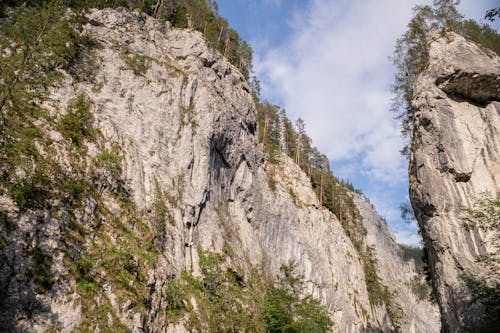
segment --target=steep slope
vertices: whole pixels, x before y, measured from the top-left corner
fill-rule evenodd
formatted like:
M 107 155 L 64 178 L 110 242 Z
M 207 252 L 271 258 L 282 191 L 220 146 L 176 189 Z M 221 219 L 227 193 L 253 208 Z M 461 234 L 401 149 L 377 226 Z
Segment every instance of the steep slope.
M 255 109 L 249 87 L 243 76 L 218 53 L 209 48 L 201 34 L 190 30 L 174 29 L 141 13 L 122 10 L 90 11 L 82 32 L 101 44 L 93 56 L 94 62 L 76 68 L 73 75 L 65 74 L 62 82 L 45 103 L 46 111 L 58 121 L 56 125 L 42 125 L 43 134 L 51 137 L 51 147 L 40 146 L 41 154 L 50 155 L 62 166 L 59 173 L 71 175 L 72 182 L 64 182 L 64 196 L 51 198 L 36 206 L 22 206 L 8 191 L 2 191 L 2 219 L 0 328 L 4 330 L 34 332 L 50 329 L 58 331 L 105 331 L 108 327 L 120 331 L 209 331 L 213 328 L 204 308 L 203 289 L 215 288 L 209 283 L 201 284 L 195 279 L 214 273 L 213 261 L 229 271 L 244 292 L 232 304 L 242 302 L 253 296 L 252 278 L 256 273 L 259 280 L 271 279 L 279 274 L 281 265 L 293 262 L 305 281 L 304 293 L 310 293 L 328 308 L 337 332 L 391 332 L 398 326 L 405 332 L 438 332 L 436 320 L 422 320 L 425 311 L 435 314 L 436 309 L 429 301 L 417 299 L 408 293 L 408 283 L 415 273 L 411 265 L 400 260 L 397 247 L 389 230 L 363 198 L 353 192 L 367 232 L 366 238 L 375 251 L 377 264 L 374 272 L 367 277 L 367 252 L 356 247 L 335 216 L 320 204 L 307 176 L 283 153 L 279 165 L 266 164 L 257 140 Z M 83 124 L 93 123 L 92 136 L 82 139 L 66 128 L 75 110 L 87 110 Z M 383 284 L 389 286 L 389 293 L 379 284 L 382 300 L 371 296 L 368 278 L 374 279 L 374 274 L 380 276 Z M 243 304 L 240 312 L 254 311 L 253 304 Z M 239 322 L 234 324 L 236 330 L 251 329 Z M 230 318 L 232 313 L 219 313 L 223 325 L 223 316 Z M 206 253 L 219 253 L 217 261 Z M 47 173 L 50 180 L 58 175 Z
M 435 304 L 429 301 L 428 286 L 422 273 L 415 270 L 415 262 L 411 261 L 404 261 L 400 253 L 400 249 L 388 225 L 377 213 L 373 205 L 369 203 L 367 199 L 358 194 L 353 194 L 358 208 L 363 218 L 363 224 L 367 231 L 365 242 L 367 246 L 372 248 L 377 262 L 377 266 L 381 281 L 388 289 L 391 299 L 394 315 L 399 317 L 399 323 L 402 332 L 438 332 L 440 328 L 440 321 L 439 312 Z
M 500 69 L 500 60 L 498 56 L 485 50 L 455 34 L 441 35 L 437 33 L 431 37 L 429 67 L 417 78 L 413 103 L 415 110 L 415 127 L 410 164 L 410 197 L 428 251 L 434 290 L 440 306 L 444 332 L 455 332 L 463 328 L 484 332 L 497 329 L 499 322 L 499 278 L 498 253 L 499 245 L 498 224 L 499 220 L 498 197 L 500 186 L 500 103 L 499 79 Z

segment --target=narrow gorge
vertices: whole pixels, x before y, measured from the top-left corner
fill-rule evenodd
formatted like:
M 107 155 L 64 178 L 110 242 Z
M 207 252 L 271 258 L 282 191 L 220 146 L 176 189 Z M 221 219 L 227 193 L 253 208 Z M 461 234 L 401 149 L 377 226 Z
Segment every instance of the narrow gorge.
M 267 122 L 241 59 L 237 65 L 213 46 L 202 32 L 176 26 L 138 10 L 119 8 L 89 9 L 80 15 L 69 9 L 52 18 L 54 8 L 40 14 L 40 23 L 30 21 L 34 14 L 6 10 L 1 20 L 2 110 L 0 164 L 0 332 L 397 332 L 456 332 L 467 326 L 479 331 L 498 324 L 498 224 L 500 95 L 499 88 L 500 57 L 453 33 L 433 35 L 428 66 L 415 82 L 415 124 L 410 161 L 410 199 L 422 232 L 427 259 L 401 248 L 387 224 L 367 198 L 349 184 L 332 176 L 328 162 L 319 161 L 317 170 L 306 169 L 283 149 L 270 151 L 262 126 Z M 331 197 L 322 194 L 325 174 L 330 177 Z M 14 23 L 33 28 L 18 39 Z M 314 182 L 314 171 L 321 173 L 319 185 Z M 22 49 L 23 38 L 34 42 Z

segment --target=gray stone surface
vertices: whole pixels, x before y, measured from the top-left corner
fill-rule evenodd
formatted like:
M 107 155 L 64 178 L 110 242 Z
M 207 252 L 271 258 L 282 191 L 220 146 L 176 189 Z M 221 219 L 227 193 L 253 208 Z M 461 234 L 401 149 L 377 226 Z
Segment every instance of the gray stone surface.
M 68 101 L 82 91 L 91 98 L 94 123 L 102 132 L 105 146 L 119 145 L 124 155 L 123 176 L 127 188 L 139 210 L 145 213 L 153 209 L 156 184 L 177 200 L 168 206 L 176 223 L 166 225 L 164 249 L 148 277 L 152 292 L 149 313 L 143 318 L 140 313 L 129 313 L 124 305 L 119 303 L 111 288 L 106 288 L 106 294 L 120 319 L 133 332 L 150 331 L 187 332 L 182 324 L 168 326 L 162 307 L 166 277 L 177 276 L 185 269 L 199 275 L 197 247 L 221 253 L 226 245 L 231 249 L 230 266 L 241 267 L 247 274 L 251 267 L 259 266 L 269 276 L 277 276 L 281 265 L 293 260 L 306 281 L 306 291 L 317 297 L 329 309 L 337 332 L 391 332 L 395 329 L 384 306 L 370 306 L 362 264 L 356 250 L 335 216 L 321 206 L 306 175 L 285 155 L 278 166 L 265 165 L 261 148 L 258 144 L 255 109 L 248 85 L 243 76 L 218 53 L 209 48 L 201 34 L 190 30 L 178 30 L 137 12 L 130 13 L 123 10 L 91 11 L 89 17 L 93 23 L 84 26 L 84 31 L 103 44 L 96 57 L 99 67 L 93 83 L 76 82 L 68 75 L 60 88 L 54 91 L 46 107 L 56 116 Z M 380 276 L 406 314 L 402 327 L 403 332 L 439 332 L 439 324 L 436 319 L 436 307 L 427 301 L 418 301 L 408 291 L 407 281 L 415 274 L 413 266 L 400 260 L 397 246 L 389 229 L 363 197 L 353 193 L 368 231 L 367 242 L 375 248 Z M 23 315 L 13 315 L 14 325 L 19 331 L 39 332 L 56 322 L 61 331 L 68 332 L 80 323 L 81 312 L 78 295 L 73 294 L 74 281 L 57 282 L 53 293 L 25 298 L 32 305 L 35 299 L 44 307 L 33 313 L 25 312 L 17 302 L 17 295 L 28 278 L 20 266 L 10 270 L 11 276 L 2 275 L 2 282 L 11 298 L 13 310 Z M 18 216 L 14 204 L 6 197 L 1 197 L 23 229 L 14 236 L 20 238 L 5 252 L 21 250 L 24 245 L 23 233 L 41 229 L 43 246 L 54 249 L 59 241 L 58 219 L 45 215 L 46 223 L 36 226 L 35 212 Z M 123 59 L 125 54 L 130 57 L 139 56 L 147 60 L 147 69 L 139 75 L 135 74 Z M 21 254 L 10 254 L 9 262 L 18 266 L 24 261 Z M 53 271 L 65 271 L 63 259 L 55 261 Z M 276 183 L 276 190 L 269 189 L 270 173 Z M 87 210 L 92 213 L 93 202 L 86 202 Z M 96 147 L 89 145 L 89 155 L 95 154 Z M 114 201 L 109 198 L 107 204 L 113 211 Z M 54 132 L 56 144 L 61 138 Z
M 434 288 L 441 309 L 444 332 L 455 332 L 464 326 L 477 326 L 489 319 L 484 306 L 474 300 L 473 292 L 465 286 L 464 275 L 482 282 L 491 287 L 499 287 L 498 261 L 487 265 L 478 263 L 477 257 L 495 254 L 498 250 L 498 229 L 489 232 L 478 226 L 469 230 L 464 225 L 466 214 L 464 209 L 475 205 L 478 199 L 485 196 L 492 198 L 497 197 L 500 187 L 500 142 L 499 138 L 500 122 L 500 58 L 455 34 L 443 36 L 435 34 L 431 43 L 429 66 L 419 77 L 415 84 L 415 97 L 412 103 L 415 109 L 415 130 L 410 163 L 410 198 L 422 231 L 423 237 L 428 250 Z

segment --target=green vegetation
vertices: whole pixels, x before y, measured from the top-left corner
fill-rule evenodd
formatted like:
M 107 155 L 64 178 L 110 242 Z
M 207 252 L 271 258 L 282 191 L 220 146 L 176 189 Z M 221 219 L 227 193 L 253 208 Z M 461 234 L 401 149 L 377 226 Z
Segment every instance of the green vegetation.
M 389 298 L 389 294 L 386 286 L 384 286 L 381 282 L 377 272 L 376 265 L 377 262 L 374 256 L 373 252 L 373 248 L 368 247 L 365 251 L 361 251 L 362 260 L 366 283 L 370 302 L 373 305 L 387 303 Z
M 464 20 L 461 14 L 457 12 L 456 5 L 460 2 L 455 0 L 434 0 L 433 7 L 420 5 L 413 7 L 414 15 L 408 25 L 408 29 L 397 41 L 392 60 L 396 68 L 395 79 L 392 87 L 394 96 L 391 111 L 396 112 L 396 117 L 401 123 L 401 133 L 407 140 L 411 139 L 413 131 L 414 111 L 411 105 L 414 93 L 414 83 L 417 77 L 428 65 L 430 34 L 432 30 L 440 31 L 444 34 L 451 31 L 460 34 L 484 47 L 492 50 L 498 54 L 500 50 L 500 35 L 487 24 L 481 25 L 472 20 Z M 401 150 L 402 155 L 409 156 L 411 147 L 409 143 Z
M 126 326 L 121 323 L 107 296 L 105 288 L 110 288 L 121 305 L 126 301 L 131 302 L 131 309 L 136 312 L 145 313 L 150 291 L 147 282 L 147 273 L 153 266 L 158 255 L 158 250 L 153 241 L 155 236 L 139 217 L 133 204 L 124 198 L 120 203 L 123 213 L 118 217 L 112 215 L 105 209 L 100 209 L 94 219 L 99 220 L 104 220 L 108 222 L 100 225 L 94 231 L 93 241 L 77 245 L 80 249 L 77 254 L 69 251 L 65 254 L 65 265 L 70 268 L 70 276 L 76 280 L 78 293 L 82 296 L 81 300 L 82 310 L 82 322 L 77 331 L 85 332 L 94 331 L 97 326 L 101 329 L 127 332 Z M 113 317 L 113 323 L 109 323 L 107 319 L 108 314 Z M 72 240 L 78 242 L 78 238 L 67 237 L 67 241 Z M 91 232 L 86 227 L 82 225 L 84 233 Z
M 465 230 L 470 231 L 478 229 L 484 231 L 498 233 L 500 230 L 500 193 L 496 193 L 496 198 L 487 193 L 483 193 L 478 198 L 474 199 L 473 203 L 471 207 L 466 207 L 462 209 L 463 217 L 463 222 L 462 224 Z M 496 250 L 496 251 L 476 257 L 476 262 L 480 263 L 487 266 L 491 266 L 500 261 L 500 244 L 498 236 L 494 236 L 491 241 Z
M 500 261 L 499 256 L 499 251 L 500 245 L 498 235 L 500 228 L 500 195 L 498 192 L 494 197 L 487 193 L 483 193 L 477 198 L 473 202 L 472 206 L 468 208 L 463 208 L 464 221 L 463 225 L 466 230 L 473 230 L 478 229 L 495 234 L 491 241 L 495 251 L 487 254 L 476 257 L 476 262 L 493 271 L 497 268 Z M 500 326 L 500 285 L 496 282 L 488 282 L 480 278 L 471 275 L 463 274 L 460 277 L 464 283 L 465 287 L 472 295 L 472 303 L 483 305 L 485 310 L 484 317 L 479 324 L 466 325 L 463 331 L 470 332 L 495 332 Z
M 193 28 L 202 32 L 213 47 L 218 50 L 248 78 L 251 68 L 252 50 L 218 13 L 216 2 L 203 0 L 141 1 L 17 1 L 13 0 L 0 4 L 0 14 L 5 16 L 0 22 L 0 47 L 6 51 L 0 61 L 2 69 L 0 96 L 1 127 L 0 162 L 0 191 L 8 193 L 22 211 L 48 207 L 49 199 L 59 199 L 64 209 L 54 208 L 51 213 L 61 219 L 62 250 L 69 272 L 67 278 L 76 281 L 76 290 L 81 296 L 82 322 L 77 331 L 126 331 L 108 297 L 105 289 L 110 288 L 120 304 L 130 300 L 129 311 L 146 313 L 151 294 L 146 277 L 165 245 L 167 226 L 176 226 L 168 206 L 175 200 L 156 184 L 154 208 L 150 215 L 138 212 L 123 185 L 122 172 L 122 157 L 117 146 L 102 150 L 92 159 L 87 158 L 86 144 L 91 140 L 98 145 L 99 133 L 92 127 L 91 100 L 84 93 L 69 102 L 67 112 L 58 120 L 52 118 L 41 105 L 47 98 L 47 89 L 59 85 L 62 70 L 69 72 L 78 80 L 91 77 L 96 65 L 91 55 L 98 44 L 75 31 L 85 19 L 78 12 L 93 7 L 113 7 L 122 6 L 140 9 L 156 18 L 169 20 L 174 26 Z M 241 269 L 227 267 L 225 256 L 199 251 L 201 277 L 194 277 L 185 271 L 180 279 L 170 279 L 165 286 L 165 313 L 169 321 L 176 322 L 187 316 L 192 328 L 209 332 L 232 331 L 263 332 L 327 332 L 333 325 L 326 309 L 310 295 L 303 295 L 303 277 L 297 274 L 293 262 L 282 267 L 282 275 L 276 282 L 265 278 L 256 270 L 245 280 Z M 271 189 L 278 187 L 275 175 L 284 153 L 294 160 L 309 177 L 320 202 L 338 218 L 360 254 L 372 305 L 384 303 L 396 326 L 400 315 L 387 290 L 379 278 L 372 249 L 362 246 L 366 233 L 352 196 L 353 185 L 332 175 L 327 157 L 315 148 L 305 131 L 305 124 L 299 118 L 294 126 L 280 107 L 258 100 L 258 82 L 254 80 L 252 84 L 257 107 L 259 141 L 265 150 Z M 57 282 L 51 274 L 52 254 L 37 246 L 32 250 L 33 266 L 31 271 L 37 284 L 48 290 Z M 60 131 L 70 154 L 69 168 L 57 162 L 48 131 Z M 125 55 L 124 60 L 127 67 L 137 75 L 145 75 L 152 59 L 139 55 Z M 183 173 L 175 182 L 181 198 L 185 180 Z M 112 213 L 103 203 L 103 194 L 109 200 L 115 200 Z M 190 117 L 194 106 L 183 109 L 183 120 Z M 77 14 L 64 16 L 69 6 Z M 197 310 L 192 306 L 191 299 L 196 299 Z M 8 225 L 6 213 L 0 218 Z M 7 245 L 2 237 L 0 248 Z M 175 68 L 176 75 L 184 74 Z
M 359 212 L 353 198 L 353 193 L 357 192 L 350 183 L 336 178 L 331 172 L 328 158 L 312 145 L 312 141 L 305 131 L 305 125 L 303 119 L 298 119 L 294 126 L 288 118 L 286 112 L 278 106 L 272 104 L 267 101 L 261 102 L 259 95 L 259 82 L 255 79 L 251 84 L 257 109 L 258 135 L 259 141 L 265 153 L 267 163 L 266 168 L 270 190 L 275 191 L 277 186 L 276 175 L 283 154 L 288 155 L 308 175 L 314 190 L 322 205 L 336 215 L 349 238 L 353 242 L 362 262 L 369 299 L 372 306 L 384 304 L 395 327 L 399 327 L 403 314 L 401 309 L 392 301 L 392 297 L 385 286 L 381 282 L 377 272 L 375 257 L 371 248 L 365 246 L 364 241 L 367 232 L 362 223 Z M 302 325 L 300 322 L 290 321 L 290 318 L 297 318 L 296 314 L 292 315 L 289 308 L 297 308 L 289 305 L 291 295 L 280 289 L 273 291 L 273 296 L 277 298 L 276 303 L 269 303 L 268 325 L 280 328 L 271 332 L 293 331 Z M 288 190 L 292 199 L 296 201 L 295 192 Z M 305 324 L 310 330 L 314 331 L 313 327 Z
M 85 67 L 84 63 L 75 63 L 89 58 L 91 41 L 79 35 L 74 28 L 78 27 L 75 16 L 67 15 L 61 1 L 43 2 L 22 2 L 26 5 L 3 10 L 7 16 L 0 21 L 1 30 L 0 46 L 6 51 L 0 59 L 1 72 L 0 107 L 1 114 L 0 133 L 0 191 L 9 195 L 21 211 L 49 208 L 51 216 L 60 219 L 61 242 L 57 250 L 63 252 L 65 265 L 69 270 L 69 276 L 75 280 L 77 290 L 82 296 L 82 322 L 79 331 L 94 331 L 97 327 L 105 331 L 126 331 L 125 326 L 120 323 L 104 291 L 104 285 L 110 285 L 121 300 L 130 300 L 139 311 L 144 311 L 144 301 L 149 292 L 145 276 L 157 252 L 152 243 L 153 235 L 139 217 L 121 185 L 121 157 L 116 147 L 101 152 L 89 162 L 85 145 L 91 141 L 96 142 L 99 134 L 92 126 L 91 100 L 83 93 L 69 102 L 67 112 L 57 121 L 40 105 L 48 99 L 47 91 L 59 84 L 62 71 L 72 72 L 75 67 Z M 36 286 L 47 292 L 60 280 L 51 273 L 53 253 L 40 244 L 28 249 L 27 256 L 33 260 L 29 271 Z M 105 191 L 112 192 L 123 212 L 120 217 L 112 216 L 102 202 L 101 195 Z M 64 139 L 57 142 L 68 151 L 68 165 L 63 165 L 49 135 L 50 131 L 59 131 Z M 9 231 L 17 227 L 5 218 L 4 224 Z M 93 208 L 92 203 L 96 205 L 90 215 L 84 209 Z M 109 327 L 108 314 L 113 318 L 113 324 Z M 49 199 L 55 199 L 59 204 L 55 207 Z M 111 235 L 118 240 L 111 242 Z
M 266 327 L 266 332 L 274 333 L 285 332 L 298 333 L 305 332 L 329 332 L 333 324 L 326 309 L 315 299 L 309 295 L 304 297 L 300 296 L 303 290 L 304 278 L 296 272 L 296 265 L 293 261 L 281 267 L 282 275 L 278 281 L 278 283 L 267 290 L 263 302 L 261 315 Z
M 500 286 L 498 283 L 492 287 L 480 280 L 465 274 L 459 276 L 470 291 L 472 295 L 472 302 L 482 304 L 485 308 L 484 317 L 477 322 L 471 325 L 466 325 L 463 327 L 463 331 L 468 332 L 480 333 L 478 332 L 491 333 L 496 332 L 500 326 Z
M 500 297 L 500 293 L 499 287 L 493 288 L 495 287 L 490 287 L 483 282 L 466 275 L 461 275 L 460 278 L 465 282 L 467 286 L 472 292 L 473 297 L 473 301 L 474 301 L 492 296 L 496 296 L 496 298 Z
M 483 230 L 490 231 L 500 231 L 500 193 L 497 192 L 496 199 L 485 193 L 475 200 L 471 208 L 462 208 L 465 216 L 464 228 L 470 230 L 477 227 Z
M 422 273 L 425 269 L 425 266 L 423 249 L 419 247 L 407 245 L 405 244 L 399 244 L 400 249 L 400 253 L 403 260 L 406 261 L 414 260 L 414 261 L 417 271 L 422 271 Z
M 198 279 L 184 271 L 181 279 L 171 280 L 167 283 L 166 292 L 167 305 L 165 309 L 169 322 L 176 322 L 182 318 L 188 316 L 190 328 L 205 332 L 288 332 L 292 333 L 329 332 L 333 324 L 329 317 L 328 311 L 315 299 L 311 295 L 302 296 L 303 277 L 297 274 L 295 265 L 291 263 L 282 266 L 280 278 L 275 281 L 270 280 L 261 275 L 257 269 L 253 269 L 248 279 L 244 279 L 242 275 L 236 270 L 225 266 L 225 254 L 216 254 L 198 250 L 202 275 Z M 190 299 L 196 299 L 197 309 L 194 312 Z
M 105 149 L 99 154 L 95 158 L 95 164 L 100 167 L 104 169 L 112 176 L 116 178 L 120 177 L 122 173 L 122 156 L 119 155 L 119 147 L 115 145 L 111 150 Z
M 488 21 L 494 22 L 496 18 L 499 18 L 500 16 L 500 7 L 496 7 L 498 8 L 493 8 L 487 11 L 485 17 L 485 19 L 490 20 Z
M 161 20 L 168 20 L 174 27 L 183 28 L 191 28 L 203 33 L 209 44 L 220 52 L 248 78 L 252 68 L 252 59 L 253 51 L 247 42 L 240 38 L 237 32 L 229 26 L 228 21 L 219 15 L 217 3 L 212 0 L 148 0 L 140 1 L 118 0 L 98 0 L 94 1 L 72 0 L 65 1 L 59 0 L 48 1 L 53 7 L 62 8 L 68 6 L 75 11 L 84 11 L 90 8 L 110 8 L 125 7 L 131 9 L 138 9 L 151 16 Z M 30 1 L 10 0 L 0 4 L 0 16 L 8 12 L 10 6 L 18 6 L 35 7 L 39 6 L 40 1 Z M 147 65 L 147 58 L 132 58 L 130 64 L 137 76 L 144 72 Z
M 136 76 L 144 76 L 144 75 L 150 67 L 151 63 L 153 60 L 152 58 L 144 55 L 136 55 L 138 54 L 133 55 L 127 54 L 129 55 L 123 55 L 122 59 L 123 59 L 127 67 L 126 68 L 131 70 Z
M 427 300 L 433 297 L 431 288 L 429 284 L 430 278 L 430 274 L 428 270 L 425 253 L 425 249 L 417 247 L 410 246 L 403 244 L 399 244 L 400 250 L 400 255 L 404 261 L 408 261 L 413 260 L 415 267 L 416 273 L 417 273 L 412 281 L 410 286 L 415 296 L 420 300 Z
M 353 224 L 359 224 L 359 215 L 351 193 L 356 191 L 350 183 L 337 178 L 331 172 L 328 158 L 312 145 L 312 141 L 305 131 L 304 120 L 298 119 L 294 126 L 287 116 L 285 111 L 278 106 L 270 104 L 268 101 L 260 102 L 258 94 L 258 82 L 253 82 L 254 98 L 256 102 L 257 109 L 258 133 L 259 141 L 265 152 L 268 164 L 267 171 L 271 189 L 275 189 L 276 184 L 274 178 L 276 170 L 273 165 L 279 165 L 281 156 L 284 153 L 294 160 L 309 177 L 313 188 L 323 206 L 324 206 L 337 216 L 348 233 L 355 233 L 353 229 L 358 228 Z
M 67 113 L 60 119 L 58 128 L 60 132 L 76 146 L 81 147 L 84 138 L 91 138 L 93 134 L 92 125 L 91 127 L 92 116 L 90 112 L 90 103 L 88 98 L 83 92 L 74 99 L 69 102 Z
M 50 289 L 54 283 L 54 279 L 51 272 L 52 261 L 52 257 L 39 246 L 37 245 L 33 250 L 33 256 L 35 264 L 31 271 L 34 281 L 45 289 Z
M 159 248 L 164 249 L 165 244 L 166 240 L 167 224 L 170 224 L 172 226 L 176 226 L 176 222 L 170 211 L 168 207 L 167 202 L 176 201 L 169 197 L 167 193 L 162 190 L 158 181 L 155 178 L 155 194 L 153 208 L 153 214 L 152 221 L 153 227 L 155 231 L 156 237 L 156 243 Z
M 58 2 L 25 2 L 29 5 L 5 10 L 10 14 L 0 21 L 0 29 L 2 36 L 0 46 L 5 51 L 0 60 L 1 73 L 0 98 L 0 191 L 8 192 L 22 211 L 31 208 L 43 207 L 47 200 L 61 191 L 61 184 L 65 183 L 66 174 L 61 170 L 61 166 L 51 157 L 52 141 L 46 133 L 49 129 L 60 129 L 65 136 L 80 145 L 84 135 L 88 134 L 86 128 L 88 104 L 82 95 L 70 104 L 68 113 L 58 125 L 41 106 L 41 102 L 47 98 L 47 89 L 58 85 L 61 77 L 61 70 L 67 70 L 73 66 L 81 51 L 90 43 L 72 28 L 72 17 L 64 17 L 64 10 L 58 6 Z M 16 0 L 7 4 L 17 4 Z

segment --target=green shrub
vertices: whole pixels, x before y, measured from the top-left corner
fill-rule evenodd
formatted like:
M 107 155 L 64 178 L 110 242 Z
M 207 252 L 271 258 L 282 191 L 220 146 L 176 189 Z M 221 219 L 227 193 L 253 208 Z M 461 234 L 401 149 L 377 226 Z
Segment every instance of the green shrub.
M 79 257 L 76 263 L 76 269 L 77 275 L 76 279 L 77 281 L 77 285 L 80 290 L 86 297 L 93 296 L 97 288 L 95 272 L 96 260 L 84 252 Z
M 143 55 L 133 54 L 135 55 L 123 55 L 122 58 L 126 65 L 126 68 L 130 70 L 137 76 L 144 76 L 149 68 L 150 68 L 150 64 L 153 59 L 150 57 Z
M 168 322 L 177 322 L 189 311 L 191 311 L 191 308 L 185 286 L 183 286 L 180 282 L 173 280 L 168 280 L 165 285 L 164 295 L 165 307 Z
M 464 218 L 463 226 L 468 230 L 471 230 L 477 227 L 483 230 L 490 231 L 496 231 L 500 230 L 500 193 L 497 193 L 496 198 L 486 193 L 484 193 L 474 200 L 472 207 L 463 208 Z
M 405 261 L 409 261 L 413 259 L 414 261 L 417 272 L 424 272 L 426 264 L 424 262 L 424 253 L 422 248 L 411 246 L 404 244 L 399 244 L 401 258 Z
M 58 126 L 61 133 L 75 145 L 80 146 L 85 138 L 91 138 L 94 133 L 91 126 L 92 114 L 89 112 L 90 108 L 90 102 L 86 94 L 82 93 L 74 99 L 70 101 L 68 108 L 68 112 L 61 118 Z
M 296 272 L 296 264 L 292 261 L 280 267 L 281 276 L 277 287 L 273 286 L 268 290 L 262 303 L 261 317 L 264 322 L 267 332 L 276 333 L 288 332 L 293 333 L 321 333 L 330 331 L 333 324 L 326 308 L 310 295 L 303 297 L 301 296 L 304 282 L 304 277 Z
M 103 168 L 109 172 L 113 177 L 117 178 L 121 176 L 122 172 L 122 162 L 123 158 L 119 154 L 119 146 L 113 146 L 111 150 L 105 149 L 100 154 L 95 157 L 95 161 L 98 166 Z
M 427 281 L 422 281 L 422 276 L 418 274 L 418 275 L 415 276 L 411 282 L 411 289 L 413 293 L 417 298 L 417 299 L 422 301 L 424 300 L 428 300 L 431 294 L 431 290 L 430 286 L 425 282 Z
M 43 207 L 50 194 L 51 178 L 42 170 L 35 169 L 32 175 L 22 179 L 17 180 L 9 184 L 11 196 L 21 210 L 25 210 L 29 208 L 38 208 Z
M 467 38 L 477 43 L 483 47 L 490 50 L 494 51 L 498 55 L 500 55 L 500 34 L 487 24 L 480 24 L 473 20 L 465 20 L 460 24 L 459 28 L 459 32 Z
M 17 226 L 9 217 L 7 213 L 1 210 L 0 211 L 0 225 L 2 225 L 8 233 L 9 233 L 17 228 Z
M 473 332 L 490 333 L 497 332 L 500 324 L 500 285 L 497 283 L 493 285 L 489 285 L 482 281 L 466 274 L 463 274 L 458 277 L 465 283 L 465 285 L 472 295 L 472 304 L 481 304 L 484 308 L 484 312 L 481 319 L 475 318 L 473 322 L 467 323 L 464 328 L 464 332 Z
M 42 287 L 47 290 L 49 290 L 55 282 L 51 272 L 52 261 L 52 257 L 46 252 L 38 245 L 34 248 L 32 253 L 35 265 L 31 271 L 34 281 Z
M 329 313 L 324 306 L 320 304 L 318 300 L 311 297 L 312 296 L 307 296 L 297 305 L 296 314 L 297 312 L 296 332 L 313 333 L 319 333 L 330 332 L 333 322 L 331 321 Z
M 296 297 L 288 290 L 280 288 L 271 288 L 266 294 L 263 302 L 262 311 L 262 318 L 266 326 L 267 332 L 274 333 L 290 332 L 294 324 L 293 311 L 292 307 L 296 301 Z

